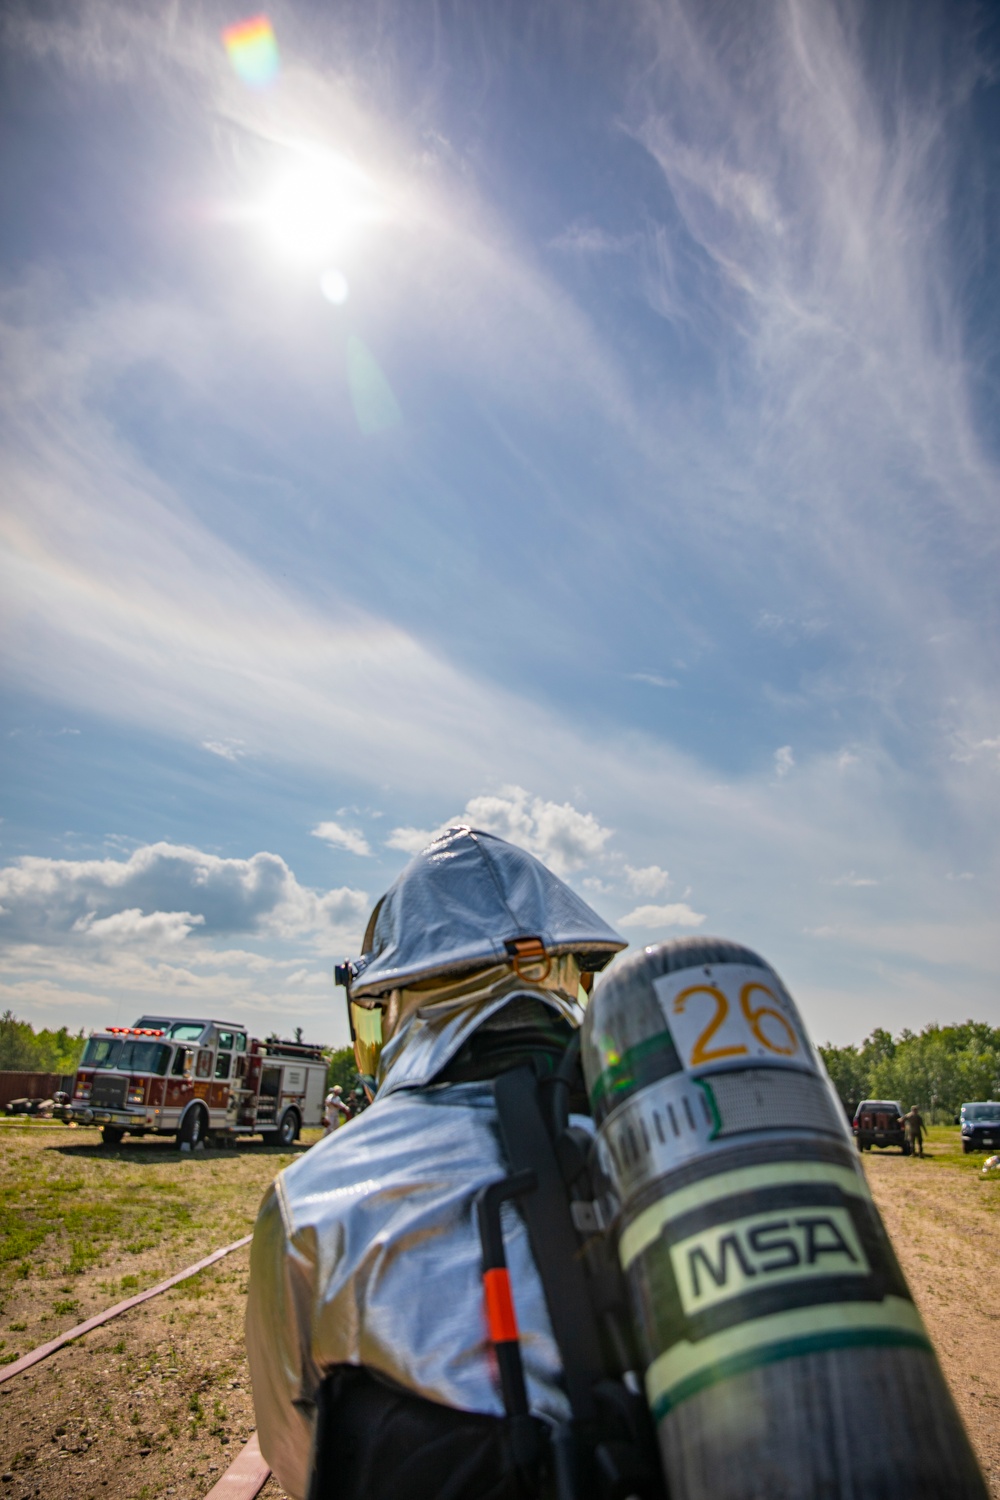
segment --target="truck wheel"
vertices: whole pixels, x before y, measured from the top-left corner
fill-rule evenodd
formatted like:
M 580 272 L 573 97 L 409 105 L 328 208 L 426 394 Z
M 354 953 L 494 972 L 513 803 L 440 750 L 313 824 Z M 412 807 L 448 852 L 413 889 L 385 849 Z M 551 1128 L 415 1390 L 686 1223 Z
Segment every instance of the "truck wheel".
M 963 1140 L 962 1143 L 963 1154 L 970 1154 L 972 1147 L 971 1143 L 967 1140 Z
M 105 1125 L 102 1129 L 102 1141 L 104 1145 L 113 1147 L 120 1145 L 125 1133 L 123 1129 L 117 1127 Z
M 204 1110 L 199 1105 L 188 1110 L 181 1125 L 178 1137 L 180 1144 L 188 1146 L 192 1150 L 204 1141 L 207 1131 L 207 1121 Z
M 283 1116 L 279 1124 L 276 1134 L 278 1143 L 284 1147 L 291 1146 L 297 1137 L 299 1125 L 298 1118 L 294 1110 L 289 1109 Z

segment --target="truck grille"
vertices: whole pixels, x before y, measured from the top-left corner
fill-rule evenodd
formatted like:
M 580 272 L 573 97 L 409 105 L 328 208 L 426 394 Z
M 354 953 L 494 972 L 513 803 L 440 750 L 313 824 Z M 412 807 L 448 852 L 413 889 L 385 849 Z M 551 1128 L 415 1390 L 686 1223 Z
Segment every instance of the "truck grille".
M 128 1083 L 128 1079 L 123 1075 L 95 1075 L 90 1102 L 92 1107 L 119 1109 L 124 1107 Z

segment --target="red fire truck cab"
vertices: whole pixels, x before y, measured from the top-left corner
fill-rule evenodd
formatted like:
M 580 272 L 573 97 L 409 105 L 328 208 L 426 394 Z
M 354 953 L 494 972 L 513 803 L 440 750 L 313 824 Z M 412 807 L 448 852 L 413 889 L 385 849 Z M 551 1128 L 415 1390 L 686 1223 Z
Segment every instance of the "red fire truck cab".
M 105 1144 L 117 1145 L 125 1134 L 139 1136 L 148 1134 L 176 1136 L 182 1149 L 198 1148 L 211 1135 L 219 1144 L 256 1133 L 275 1143 L 291 1145 L 302 1127 L 321 1124 L 327 1071 L 320 1047 L 278 1039 L 262 1041 L 249 1037 L 246 1027 L 225 1021 L 164 1016 L 143 1016 L 131 1027 L 112 1027 L 92 1032 L 77 1072 L 71 1108 L 77 1123 L 101 1125 Z

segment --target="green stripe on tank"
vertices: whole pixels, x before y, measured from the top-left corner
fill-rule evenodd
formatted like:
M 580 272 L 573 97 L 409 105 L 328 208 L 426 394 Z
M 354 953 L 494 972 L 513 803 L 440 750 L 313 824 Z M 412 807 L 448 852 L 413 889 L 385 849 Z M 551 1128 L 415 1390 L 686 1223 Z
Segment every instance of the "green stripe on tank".
M 800 1355 L 847 1347 L 910 1347 L 931 1351 L 931 1345 L 914 1304 L 900 1297 L 886 1297 L 882 1303 L 851 1303 L 821 1304 L 755 1319 L 692 1344 L 684 1340 L 654 1360 L 646 1375 L 647 1398 L 656 1421 L 700 1391 L 743 1372 Z
M 638 1082 L 651 1083 L 661 1076 L 669 1076 L 682 1070 L 673 1040 L 668 1032 L 660 1032 L 625 1050 L 616 1062 L 609 1064 L 596 1078 L 590 1090 L 590 1102 L 594 1110 L 603 1099 L 613 1101 L 635 1087 Z M 657 1063 L 662 1064 L 662 1068 L 657 1068 Z

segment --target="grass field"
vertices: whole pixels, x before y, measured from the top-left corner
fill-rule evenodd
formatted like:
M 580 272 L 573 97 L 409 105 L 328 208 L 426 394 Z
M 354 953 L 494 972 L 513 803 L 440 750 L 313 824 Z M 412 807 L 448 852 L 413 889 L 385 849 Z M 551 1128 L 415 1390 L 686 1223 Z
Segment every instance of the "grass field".
M 0 1388 L 0 1495 L 11 1500 L 200 1500 L 255 1425 L 241 1334 L 249 1253 L 245 1248 L 170 1291 L 92 1333 Z M 5 1363 L 135 1291 L 145 1288 L 249 1231 L 265 1188 L 278 1170 L 320 1135 L 314 1130 L 290 1153 L 248 1142 L 237 1149 L 180 1155 L 171 1142 L 149 1140 L 107 1151 L 96 1131 L 39 1122 L 0 1122 L 0 1361 Z M 956 1128 L 931 1128 L 926 1160 L 866 1152 L 864 1167 L 997 1500 L 1000 1496 L 1000 1309 L 1000 1180 L 982 1179 L 982 1156 L 963 1156 Z M 272 1478 L 263 1495 L 272 1500 L 283 1494 Z
M 167 1495 L 193 1500 L 204 1495 L 254 1428 L 242 1333 L 249 1249 L 243 1249 L 161 1296 L 94 1332 L 0 1388 L 0 1469 L 4 1495 L 13 1500 L 148 1500 Z M 96 1131 L 41 1122 L 0 1124 L 0 1362 L 5 1363 L 134 1292 L 156 1283 L 251 1230 L 263 1192 L 278 1170 L 321 1134 L 313 1130 L 289 1153 L 248 1141 L 238 1149 L 180 1154 L 171 1142 L 152 1139 L 108 1151 Z M 272 1480 L 266 1495 L 282 1494 Z

